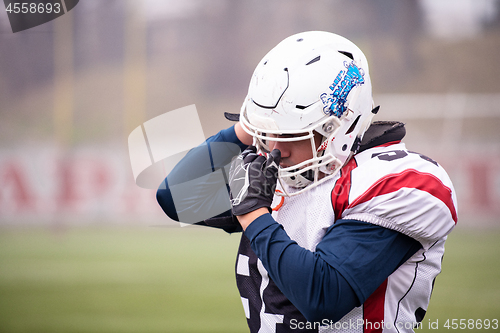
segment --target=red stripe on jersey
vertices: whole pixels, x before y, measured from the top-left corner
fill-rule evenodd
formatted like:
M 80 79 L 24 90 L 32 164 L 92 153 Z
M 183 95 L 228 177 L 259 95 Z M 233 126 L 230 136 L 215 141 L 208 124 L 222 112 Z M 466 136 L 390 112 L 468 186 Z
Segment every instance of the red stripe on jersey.
M 396 140 L 398 141 L 393 141 L 382 144 L 374 147 L 374 148 L 377 147 L 375 148 L 382 147 L 387 147 L 392 145 L 401 143 L 401 140 Z
M 366 300 L 363 304 L 363 312 L 364 322 L 363 333 L 379 333 L 383 332 L 384 326 L 388 326 L 384 322 L 385 295 L 387 288 L 387 278 Z
M 351 208 L 361 203 L 367 202 L 375 197 L 386 194 L 395 192 L 403 188 L 414 188 L 428 193 L 440 200 L 447 206 L 456 225 L 457 222 L 457 215 L 452 198 L 452 193 L 451 189 L 444 185 L 438 178 L 431 174 L 427 173 L 423 173 L 413 169 L 408 169 L 400 173 L 387 175 L 379 180 L 347 207 L 347 208 Z
M 349 194 L 351 186 L 351 174 L 352 170 L 356 168 L 357 164 L 353 157 L 340 171 L 341 176 L 336 182 L 334 187 L 331 193 L 332 204 L 335 215 L 335 220 L 341 219 L 341 215 L 344 210 L 348 207 L 349 203 Z

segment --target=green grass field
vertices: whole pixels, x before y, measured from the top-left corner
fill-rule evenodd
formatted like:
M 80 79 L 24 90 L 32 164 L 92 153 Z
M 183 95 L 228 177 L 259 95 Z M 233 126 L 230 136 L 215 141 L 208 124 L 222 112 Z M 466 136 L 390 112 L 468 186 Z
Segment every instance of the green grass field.
M 72 228 L 57 232 L 40 228 L 32 229 L 0 228 L 0 332 L 225 332 L 248 332 L 234 277 L 234 266 L 239 236 L 205 228 L 110 227 L 106 228 Z M 448 239 L 442 274 L 438 278 L 430 306 L 421 331 L 449 331 L 442 326 L 447 319 L 500 319 L 500 231 L 476 232 L 457 230 Z M 428 329 L 428 322 L 439 320 L 440 330 Z

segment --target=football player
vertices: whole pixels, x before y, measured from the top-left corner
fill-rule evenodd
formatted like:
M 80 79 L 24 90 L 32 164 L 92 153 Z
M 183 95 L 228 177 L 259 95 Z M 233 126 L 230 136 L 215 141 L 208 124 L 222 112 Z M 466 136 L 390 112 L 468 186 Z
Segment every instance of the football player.
M 239 116 L 225 115 L 239 122 L 207 140 L 208 144 L 222 143 L 234 145 L 240 149 L 228 149 L 225 158 L 211 158 L 211 170 L 222 168 L 241 148 L 242 152 L 232 162 L 228 180 L 231 208 L 216 217 L 197 223 L 222 228 L 229 232 L 243 231 L 237 257 L 236 278 L 250 332 L 414 332 L 426 313 L 436 276 L 440 273 L 445 240 L 457 222 L 456 195 L 452 184 L 444 169 L 432 159 L 408 150 L 402 140 L 405 135 L 404 125 L 399 122 L 371 122 L 379 107 L 374 107 L 368 64 L 363 52 L 349 40 L 332 33 L 313 31 L 290 36 L 273 48 L 257 65 Z M 157 192 L 158 202 L 169 216 L 179 221 L 179 210 L 199 210 L 200 199 L 189 195 L 173 200 L 170 186 L 205 173 L 196 161 L 203 153 L 194 149 L 174 169 Z M 211 149 L 210 155 L 224 155 L 221 149 Z

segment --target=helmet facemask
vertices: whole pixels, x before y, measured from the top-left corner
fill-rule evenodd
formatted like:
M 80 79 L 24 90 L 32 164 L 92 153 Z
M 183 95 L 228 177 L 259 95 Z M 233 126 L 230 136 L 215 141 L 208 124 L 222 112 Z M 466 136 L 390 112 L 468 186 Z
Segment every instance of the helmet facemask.
M 257 149 L 257 153 L 264 155 L 268 154 L 271 150 L 269 146 L 269 141 L 284 142 L 295 142 L 305 140 L 309 140 L 311 149 L 311 158 L 299 163 L 284 168 L 280 166 L 278 173 L 278 179 L 284 192 L 277 195 L 288 196 L 292 196 L 297 195 L 318 185 L 334 176 L 336 172 L 340 169 L 343 163 L 337 158 L 327 151 L 328 142 L 331 142 L 340 128 L 341 123 L 337 117 L 326 117 L 318 123 L 300 131 L 290 130 L 264 130 L 256 127 L 249 123 L 245 112 L 243 111 L 243 117 L 239 117 L 243 129 L 248 133 L 253 136 L 253 144 Z M 320 134 L 319 143 L 314 133 Z M 287 190 L 287 186 L 295 189 L 291 192 Z

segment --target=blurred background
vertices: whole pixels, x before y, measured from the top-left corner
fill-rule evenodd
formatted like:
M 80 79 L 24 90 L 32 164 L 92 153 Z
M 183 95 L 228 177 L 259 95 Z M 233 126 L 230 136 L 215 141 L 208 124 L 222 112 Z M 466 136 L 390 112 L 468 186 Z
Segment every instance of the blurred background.
M 436 292 L 436 318 L 461 313 L 478 320 L 500 314 L 500 273 L 498 267 L 500 220 L 500 0 L 253 0 L 82 0 L 72 11 L 49 23 L 13 34 L 5 11 L 0 8 L 0 331 L 113 331 L 226 332 L 246 331 L 244 316 L 232 273 L 238 237 L 198 228 L 180 228 L 166 217 L 156 203 L 155 192 L 135 186 L 127 150 L 127 138 L 131 131 L 148 119 L 191 104 L 196 104 L 206 138 L 233 124 L 224 119 L 223 112 L 239 112 L 253 69 L 264 54 L 288 35 L 308 30 L 323 30 L 338 33 L 353 41 L 367 54 L 376 104 L 381 106 L 378 120 L 401 120 L 407 124 L 406 147 L 432 157 L 445 167 L 457 188 L 459 219 L 455 238 L 450 237 L 449 261 L 447 287 Z M 214 304 L 209 311 L 198 298 Z M 473 274 L 463 268 L 478 264 Z

